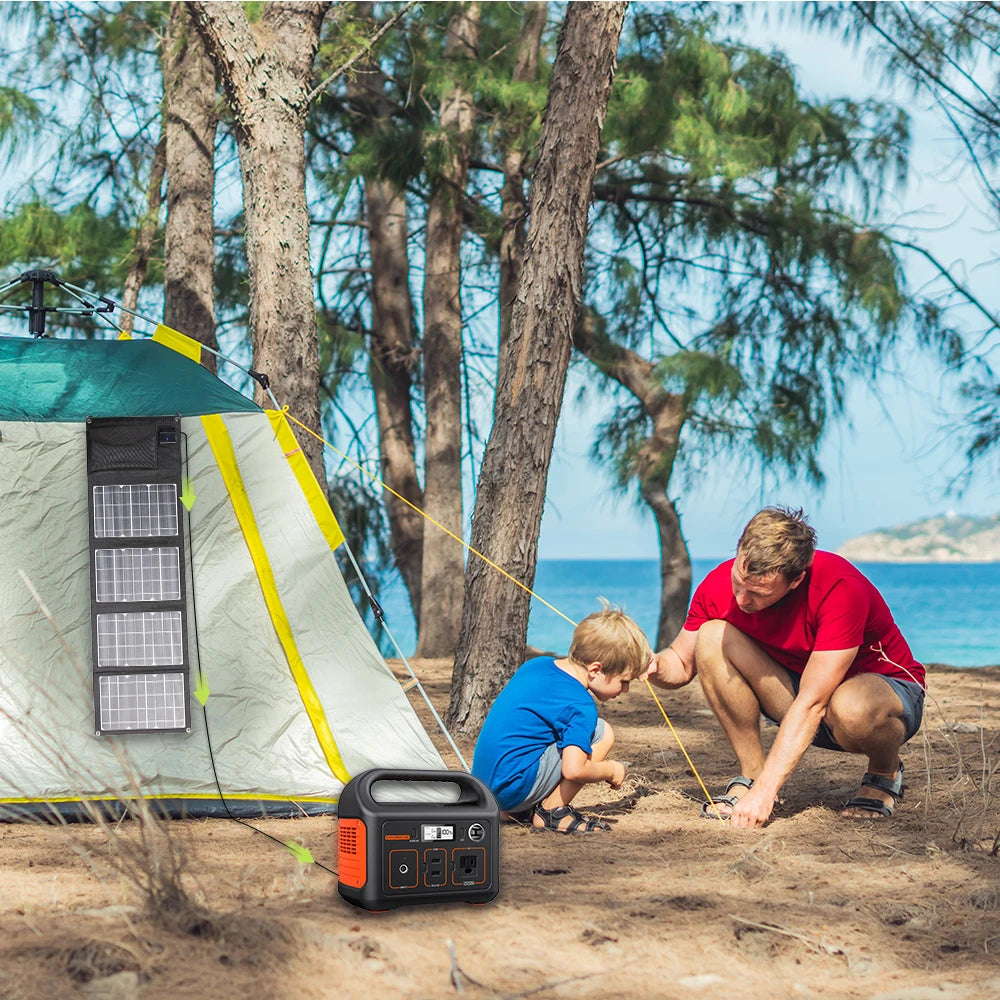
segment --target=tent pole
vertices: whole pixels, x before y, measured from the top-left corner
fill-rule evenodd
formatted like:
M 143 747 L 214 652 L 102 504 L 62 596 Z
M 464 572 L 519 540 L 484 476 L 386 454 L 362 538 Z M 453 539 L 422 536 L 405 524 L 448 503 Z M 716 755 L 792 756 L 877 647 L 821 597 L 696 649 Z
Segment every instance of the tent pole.
M 467 773 L 470 769 L 467 762 L 431 701 L 419 679 L 414 672 L 408 660 L 385 621 L 382 608 L 371 592 L 353 553 L 346 539 L 342 544 L 368 599 L 377 620 L 388 636 L 399 657 L 404 664 L 413 682 L 412 686 L 416 686 L 459 761 Z M 385 668 L 389 670 L 387 663 Z

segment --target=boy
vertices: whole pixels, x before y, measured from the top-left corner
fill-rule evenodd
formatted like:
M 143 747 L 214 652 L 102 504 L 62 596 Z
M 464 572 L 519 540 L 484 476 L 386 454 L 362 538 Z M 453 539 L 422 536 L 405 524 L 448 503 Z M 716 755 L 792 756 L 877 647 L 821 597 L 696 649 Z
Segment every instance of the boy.
M 576 627 L 568 656 L 560 659 L 542 655 L 525 662 L 504 687 L 487 715 L 476 745 L 472 773 L 491 788 L 500 808 L 517 820 L 564 833 L 586 833 L 611 829 L 607 824 L 579 812 L 569 804 L 584 784 L 605 781 L 616 790 L 626 778 L 622 763 L 606 759 L 615 739 L 610 725 L 599 719 L 593 698 L 606 702 L 628 691 L 630 681 L 647 673 L 653 654 L 644 633 L 622 611 L 606 606 L 602 611 L 591 614 Z

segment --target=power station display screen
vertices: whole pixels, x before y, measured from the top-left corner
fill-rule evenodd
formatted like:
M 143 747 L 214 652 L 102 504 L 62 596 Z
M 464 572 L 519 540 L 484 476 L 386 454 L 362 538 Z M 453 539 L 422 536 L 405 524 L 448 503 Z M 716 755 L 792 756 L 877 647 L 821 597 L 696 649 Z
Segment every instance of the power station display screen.
M 426 825 L 421 825 L 421 839 L 426 842 L 431 841 L 449 841 L 454 840 L 454 826 Z

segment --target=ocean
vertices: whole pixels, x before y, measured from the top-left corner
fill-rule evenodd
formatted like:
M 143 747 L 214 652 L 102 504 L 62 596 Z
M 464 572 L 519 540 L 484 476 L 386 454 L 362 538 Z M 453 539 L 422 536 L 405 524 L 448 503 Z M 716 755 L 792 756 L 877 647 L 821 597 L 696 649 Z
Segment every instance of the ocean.
M 967 667 L 1000 664 L 1000 563 L 978 564 L 907 564 L 861 563 L 859 567 L 884 595 L 902 632 L 918 660 Z M 654 560 L 544 560 L 539 563 L 533 590 L 574 621 L 598 609 L 600 596 L 625 609 L 646 632 L 651 641 L 655 639 L 659 600 L 659 567 Z M 566 652 L 573 629 L 569 623 L 539 602 L 533 600 L 528 635 L 528 643 L 540 649 Z M 390 628 L 403 653 L 410 657 L 415 649 L 415 627 L 401 582 L 397 580 L 387 584 L 380 598 Z M 695 587 L 720 560 L 692 560 Z

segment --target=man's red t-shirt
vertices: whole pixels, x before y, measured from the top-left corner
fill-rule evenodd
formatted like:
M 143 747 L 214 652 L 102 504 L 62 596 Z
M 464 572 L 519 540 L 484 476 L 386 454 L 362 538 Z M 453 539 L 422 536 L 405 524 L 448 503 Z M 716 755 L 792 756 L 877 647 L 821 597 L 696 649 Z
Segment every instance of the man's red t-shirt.
M 925 685 L 925 668 L 915 660 L 884 599 L 872 583 L 846 559 L 830 552 L 818 551 L 801 584 L 773 606 L 752 614 L 740 611 L 733 594 L 731 578 L 733 558 L 711 571 L 695 592 L 684 628 L 694 632 L 707 620 L 725 620 L 751 638 L 777 662 L 801 675 L 811 652 L 860 647 L 846 677 L 872 672 Z

